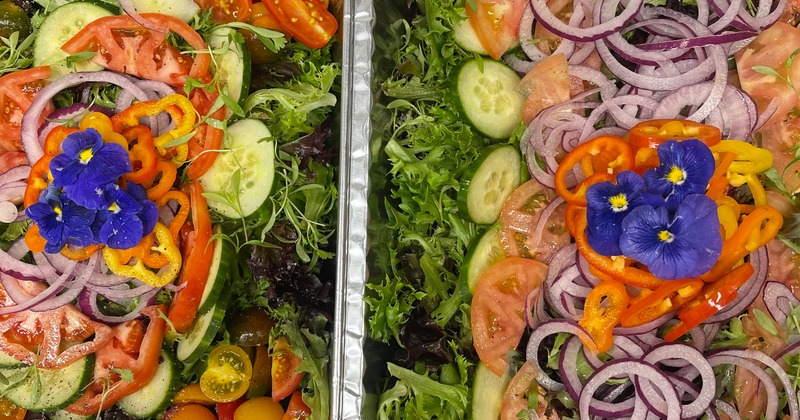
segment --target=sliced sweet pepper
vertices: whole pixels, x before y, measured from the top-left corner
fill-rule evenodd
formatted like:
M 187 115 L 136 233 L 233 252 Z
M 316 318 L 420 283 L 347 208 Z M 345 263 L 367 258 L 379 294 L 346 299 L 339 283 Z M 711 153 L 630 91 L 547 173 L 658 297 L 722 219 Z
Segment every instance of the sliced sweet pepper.
M 157 164 L 156 170 L 156 174 L 161 174 L 156 183 L 152 186 L 146 183 L 148 200 L 157 201 L 166 193 L 171 190 L 177 178 L 177 169 L 173 163 L 169 161 L 160 159 Z
M 88 128 L 93 128 L 99 133 L 105 142 L 120 144 L 125 150 L 128 150 L 128 143 L 124 136 L 119 132 L 122 130 L 116 130 L 108 116 L 99 112 L 93 112 L 86 115 L 79 124 L 79 128 L 82 130 L 86 130 Z
M 683 279 L 668 282 L 664 284 L 634 303 L 623 312 L 620 317 L 620 322 L 623 327 L 632 327 L 642 325 L 652 321 L 666 314 L 674 311 L 678 309 L 701 292 L 705 284 L 704 282 L 698 279 Z
M 688 120 L 657 119 L 653 120 L 643 121 L 631 128 L 629 136 L 630 143 L 641 148 L 656 148 L 661 144 L 669 140 L 678 140 L 697 139 L 704 143 L 709 147 L 718 144 L 721 140 L 721 131 L 716 127 Z
M 586 190 L 591 184 L 607 181 L 614 179 L 614 175 L 622 171 L 633 169 L 635 164 L 635 156 L 630 144 L 621 138 L 612 136 L 601 136 L 581 144 L 566 156 L 559 165 L 554 180 L 556 192 L 565 199 L 568 203 L 582 207 L 586 207 Z M 585 177 L 572 191 L 567 186 L 567 177 L 577 165 L 580 165 Z
M 621 315 L 628 305 L 629 299 L 625 286 L 619 282 L 611 280 L 604 280 L 594 287 L 586 298 L 583 315 L 579 323 L 589 334 L 595 343 L 583 343 L 595 353 L 606 353 L 613 345 L 613 329 L 618 323 Z
M 717 281 L 707 284 L 703 289 L 702 294 L 687 304 L 678 314 L 680 322 L 667 331 L 663 338 L 667 341 L 674 341 L 715 314 L 727 305 L 734 301 L 737 296 L 737 291 L 754 273 L 753 266 L 749 262 L 741 265 L 730 271 Z
M 170 190 L 159 198 L 156 203 L 159 208 L 162 208 L 167 205 L 170 201 L 175 200 L 178 204 L 178 210 L 169 225 L 169 229 L 173 236 L 175 243 L 179 243 L 180 239 L 180 232 L 188 217 L 191 208 L 189 198 L 187 194 L 178 190 Z
M 155 150 L 151 130 L 143 125 L 137 125 L 123 130 L 122 134 L 131 145 L 129 149 L 129 155 L 134 171 L 123 175 L 123 179 L 140 184 L 154 177 L 157 172 L 158 156 Z
M 49 168 L 50 162 L 54 157 L 54 155 L 44 154 L 32 167 L 28 177 L 26 189 L 23 198 L 24 207 L 29 207 L 38 202 L 41 194 L 48 186 L 51 181 L 52 183 L 53 178 Z
M 158 245 L 151 248 L 167 258 L 169 262 L 169 268 L 156 273 L 150 270 L 145 266 L 143 261 L 139 259 L 132 265 L 126 265 L 122 262 L 124 259 L 121 251 L 107 247 L 103 249 L 102 253 L 108 267 L 113 273 L 125 277 L 134 277 L 153 287 L 162 287 L 174 281 L 180 271 L 182 260 L 180 252 L 173 240 L 171 233 L 167 227 L 160 223 L 157 223 L 154 230 Z

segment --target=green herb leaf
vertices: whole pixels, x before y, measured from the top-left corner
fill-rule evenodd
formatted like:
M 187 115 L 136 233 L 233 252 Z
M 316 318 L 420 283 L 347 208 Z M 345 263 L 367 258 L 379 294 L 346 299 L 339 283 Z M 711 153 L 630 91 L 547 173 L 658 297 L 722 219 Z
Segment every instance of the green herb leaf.
M 766 66 L 753 66 L 751 69 L 756 72 L 762 74 L 774 76 L 782 79 L 783 78 L 777 71 L 770 67 Z
M 120 381 L 132 382 L 134 381 L 134 377 L 133 372 L 129 369 L 111 368 L 110 371 L 111 372 L 117 373 L 120 377 Z
M 194 130 L 165 144 L 163 147 L 167 148 L 179 146 L 185 144 L 190 140 L 197 134 L 198 130 Z
M 286 44 L 286 39 L 283 33 L 268 29 L 258 27 L 248 24 L 240 22 L 233 22 L 222 25 L 224 26 L 248 30 L 254 33 L 263 44 L 272 52 L 279 52 Z
M 76 64 L 85 62 L 90 60 L 98 54 L 93 51 L 85 51 L 73 54 L 72 54 L 64 58 L 63 62 L 65 66 L 71 69 L 75 70 L 75 66 Z
M 766 331 L 775 336 L 779 335 L 778 331 L 772 318 L 759 309 L 754 308 L 753 313 L 758 324 Z

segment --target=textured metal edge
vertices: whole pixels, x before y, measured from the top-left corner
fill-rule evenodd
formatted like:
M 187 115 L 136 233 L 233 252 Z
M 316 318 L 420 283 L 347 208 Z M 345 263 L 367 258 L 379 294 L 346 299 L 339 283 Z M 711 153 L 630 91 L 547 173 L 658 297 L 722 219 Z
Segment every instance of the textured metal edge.
M 340 184 L 337 255 L 338 259 L 332 354 L 331 373 L 332 383 L 331 418 L 348 420 L 361 418 L 360 412 L 363 396 L 362 380 L 364 371 L 363 343 L 366 335 L 364 293 L 367 274 L 366 256 L 367 248 L 369 145 L 371 127 L 370 114 L 372 101 L 371 82 L 371 59 L 373 48 L 372 27 L 374 18 L 372 0 L 344 0 L 342 19 L 342 52 L 341 136 L 339 186 Z

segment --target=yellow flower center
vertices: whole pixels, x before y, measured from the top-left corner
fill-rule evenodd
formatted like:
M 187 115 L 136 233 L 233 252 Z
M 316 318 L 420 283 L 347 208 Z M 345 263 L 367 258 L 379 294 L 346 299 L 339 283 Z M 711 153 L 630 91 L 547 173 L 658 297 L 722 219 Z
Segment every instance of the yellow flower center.
M 658 233 L 658 239 L 661 241 L 665 242 L 670 243 L 673 241 L 674 237 L 670 232 L 666 230 L 663 230 Z
M 82 164 L 87 164 L 92 158 L 93 157 L 93 153 L 91 148 L 86 148 L 88 149 L 82 150 L 79 154 L 79 159 Z
M 666 179 L 675 184 L 679 185 L 683 183 L 686 177 L 686 173 L 682 169 L 677 166 L 672 166 L 669 173 L 666 175 Z
M 120 211 L 122 209 L 117 205 L 116 201 L 109 206 L 108 210 L 114 213 L 116 213 Z
M 628 206 L 628 202 L 627 197 L 624 193 L 620 193 L 620 194 L 613 196 L 609 198 L 609 202 L 614 212 L 619 212 L 627 210 Z
M 57 221 L 61 221 L 63 220 L 62 209 L 60 208 L 61 207 L 57 205 L 53 207 L 53 210 L 56 215 L 56 219 Z

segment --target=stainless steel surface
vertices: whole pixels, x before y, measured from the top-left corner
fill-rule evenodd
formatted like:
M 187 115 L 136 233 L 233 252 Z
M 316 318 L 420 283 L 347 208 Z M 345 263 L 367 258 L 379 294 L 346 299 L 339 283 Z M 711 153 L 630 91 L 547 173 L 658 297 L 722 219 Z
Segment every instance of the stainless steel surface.
M 338 213 L 337 275 L 335 321 L 333 335 L 333 352 L 331 365 L 332 389 L 332 419 L 359 419 L 363 396 L 362 381 L 364 369 L 363 343 L 366 331 L 365 320 L 364 287 L 367 273 L 366 262 L 367 245 L 369 144 L 372 95 L 370 87 L 373 44 L 372 33 L 373 13 L 371 0 L 345 0 L 341 9 L 342 23 L 342 78 L 340 131 L 341 136 L 339 184 L 340 190 Z

